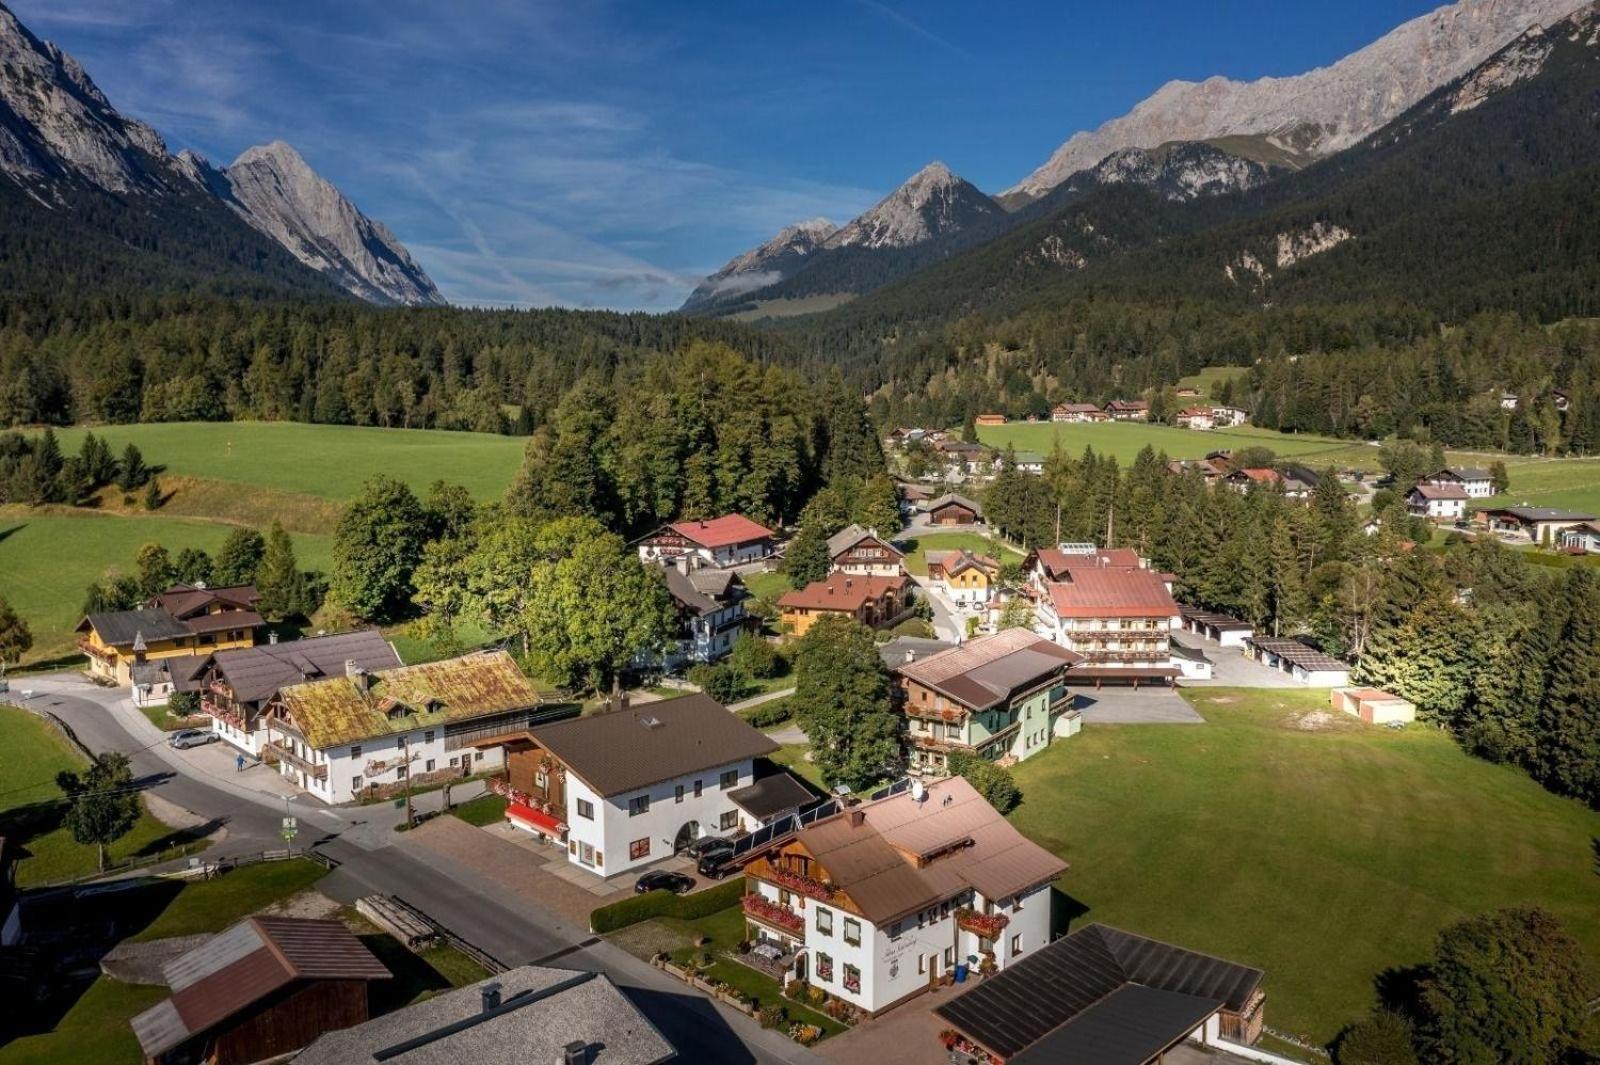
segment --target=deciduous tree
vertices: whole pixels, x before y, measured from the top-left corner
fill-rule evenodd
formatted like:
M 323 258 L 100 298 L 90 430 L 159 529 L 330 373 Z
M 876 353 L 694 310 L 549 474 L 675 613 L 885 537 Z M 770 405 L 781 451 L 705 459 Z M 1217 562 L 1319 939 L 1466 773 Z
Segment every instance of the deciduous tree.
M 394 620 L 411 610 L 412 576 L 421 559 L 427 531 L 426 514 L 408 485 L 388 475 L 378 475 L 367 481 L 360 493 L 345 507 L 336 528 L 332 550 L 333 568 L 329 590 L 335 600 L 358 617 L 376 621 Z
M 106 869 L 106 848 L 128 833 L 137 821 L 140 811 L 138 795 L 134 787 L 129 758 L 120 752 L 98 755 L 82 774 L 64 770 L 57 775 L 56 784 L 66 794 L 68 806 L 65 822 L 76 843 L 96 846 L 99 870 Z
M 796 680 L 795 713 L 811 742 L 815 758 L 827 782 L 859 789 L 897 771 L 899 763 L 899 719 L 890 706 L 891 687 L 870 630 L 849 618 L 835 615 L 816 621 L 798 642 L 795 660 Z

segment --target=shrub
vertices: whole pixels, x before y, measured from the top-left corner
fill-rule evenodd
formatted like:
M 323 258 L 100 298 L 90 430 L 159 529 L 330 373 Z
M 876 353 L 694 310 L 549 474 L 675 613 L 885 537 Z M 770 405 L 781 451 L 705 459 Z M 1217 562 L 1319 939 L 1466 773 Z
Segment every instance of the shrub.
M 1336 1047 L 1336 1059 L 1340 1065 L 1416 1065 L 1418 1060 L 1413 1045 L 1413 1033 L 1410 1023 L 1397 1013 L 1381 1009 L 1344 1031 Z
M 642 895 L 636 895 L 596 909 L 591 913 L 590 926 L 593 932 L 604 934 L 656 917 L 670 917 L 687 920 L 696 920 L 738 904 L 745 889 L 741 878 L 729 881 L 712 888 L 682 896 L 659 890 Z
M 198 692 L 188 691 L 174 692 L 170 695 L 167 706 L 168 713 L 174 716 L 183 717 L 194 715 L 200 712 L 200 698 Z
M 905 636 L 930 639 L 936 636 L 935 630 L 929 621 L 919 617 L 913 617 L 900 622 L 889 631 L 895 636 Z
M 742 673 L 728 664 L 713 665 L 702 663 L 691 668 L 687 673 L 688 680 L 718 702 L 725 704 L 738 701 L 745 693 L 748 687 L 748 681 Z
M 961 776 L 969 782 L 980 795 L 1002 814 L 1014 809 L 1021 800 L 1021 792 L 1009 771 L 983 759 L 962 753 L 952 753 L 949 758 L 949 768 L 952 773 Z
M 757 705 L 743 715 L 745 721 L 753 727 L 760 729 L 773 727 L 785 723 L 793 718 L 794 708 L 792 697 L 785 697 Z
M 775 1004 L 761 1007 L 758 1011 L 756 1017 L 763 1028 L 777 1028 L 783 1025 L 786 1020 L 786 1011 L 783 1006 Z
M 781 674 L 786 664 L 775 645 L 757 635 L 746 633 L 739 636 L 733 646 L 729 660 L 731 666 L 747 677 L 759 679 L 771 678 Z

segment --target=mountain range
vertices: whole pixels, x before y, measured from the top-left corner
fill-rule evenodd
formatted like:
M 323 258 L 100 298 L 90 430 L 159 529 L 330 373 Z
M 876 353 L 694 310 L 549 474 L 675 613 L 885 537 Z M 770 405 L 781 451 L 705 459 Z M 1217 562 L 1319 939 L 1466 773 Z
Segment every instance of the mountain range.
M 6 205 L 0 225 L 0 246 L 31 275 L 6 278 L 22 284 L 52 283 L 57 274 L 46 264 L 97 247 L 108 262 L 89 278 L 99 284 L 129 271 L 231 290 L 248 290 L 263 283 L 307 294 L 340 290 L 378 304 L 430 305 L 444 302 L 432 281 L 387 227 L 367 217 L 282 141 L 248 149 L 228 168 L 215 168 L 193 152 L 171 153 L 154 128 L 119 113 L 75 59 L 53 44 L 38 39 L 0 3 L 0 200 Z
M 700 288 L 681 309 L 697 313 L 782 314 L 784 300 L 807 295 L 853 296 L 873 290 L 1058 209 L 1091 189 L 1117 184 L 1146 187 L 1168 200 L 1190 200 L 1249 190 L 1362 142 L 1441 87 L 1469 74 L 1529 30 L 1548 26 L 1582 7 L 1586 0 L 1461 0 L 1403 24 L 1375 42 L 1329 66 L 1292 77 L 1240 82 L 1216 76 L 1200 82 L 1171 81 L 1123 116 L 1071 136 L 1037 169 L 993 200 L 963 181 L 965 201 L 1005 208 L 1008 216 L 981 209 L 952 214 L 937 228 L 918 227 L 909 208 L 930 177 L 925 169 L 839 233 L 880 227 L 904 236 L 888 250 L 868 244 L 865 254 L 841 255 L 821 246 L 817 254 L 746 268 L 740 255 L 712 276 L 721 282 L 714 299 Z

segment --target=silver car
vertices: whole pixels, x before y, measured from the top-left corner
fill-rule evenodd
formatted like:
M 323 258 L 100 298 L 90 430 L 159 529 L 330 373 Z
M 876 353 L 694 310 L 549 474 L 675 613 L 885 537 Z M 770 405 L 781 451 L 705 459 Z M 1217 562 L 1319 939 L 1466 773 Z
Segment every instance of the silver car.
M 214 742 L 219 738 L 214 732 L 208 730 L 194 729 L 183 729 L 172 732 L 169 736 L 168 741 L 170 746 L 175 749 L 186 749 Z

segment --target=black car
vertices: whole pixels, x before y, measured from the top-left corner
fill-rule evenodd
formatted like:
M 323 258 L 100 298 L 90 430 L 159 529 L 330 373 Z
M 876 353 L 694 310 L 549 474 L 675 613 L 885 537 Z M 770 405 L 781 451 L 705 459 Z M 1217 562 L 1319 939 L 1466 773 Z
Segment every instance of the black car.
M 709 846 L 700 851 L 696 868 L 699 875 L 712 879 L 721 879 L 736 870 L 737 866 L 732 860 L 734 852 L 732 845 L 719 839 L 716 846 Z
M 640 876 L 636 882 L 635 889 L 636 893 L 642 894 L 657 890 L 664 890 L 676 894 L 682 894 L 690 890 L 696 884 L 693 878 L 685 874 L 667 871 L 653 871 Z
M 697 859 L 708 850 L 727 847 L 731 846 L 728 841 L 719 837 L 707 835 L 696 839 L 686 845 L 682 852 L 693 858 Z

